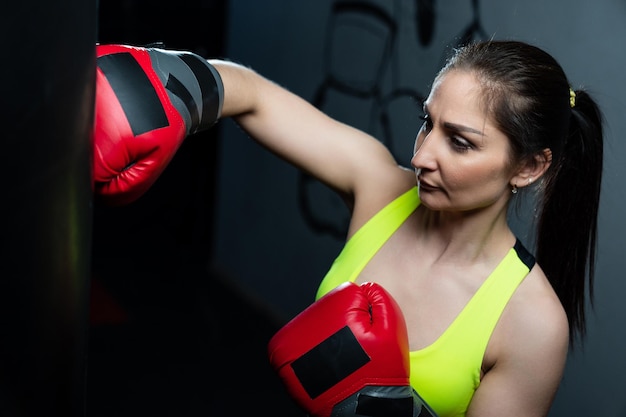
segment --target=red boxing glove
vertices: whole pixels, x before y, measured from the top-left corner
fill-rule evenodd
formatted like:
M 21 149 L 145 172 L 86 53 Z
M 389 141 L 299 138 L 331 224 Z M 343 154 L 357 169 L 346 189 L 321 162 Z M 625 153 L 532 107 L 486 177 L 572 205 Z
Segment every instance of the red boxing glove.
M 278 331 L 269 342 L 268 349 L 271 366 L 275 369 L 292 398 L 309 416 L 322 417 L 374 416 L 399 417 L 435 416 L 434 412 L 424 403 L 410 385 L 408 339 L 405 321 L 398 304 L 380 285 L 373 283 L 362 284 L 344 283 L 315 302 Z
M 97 59 L 93 173 L 96 193 L 106 203 L 113 205 L 127 204 L 137 199 L 150 188 L 169 163 L 185 138 L 189 135 L 209 128 L 219 119 L 223 100 L 223 85 L 217 70 L 201 57 L 189 52 L 118 45 L 96 45 Z

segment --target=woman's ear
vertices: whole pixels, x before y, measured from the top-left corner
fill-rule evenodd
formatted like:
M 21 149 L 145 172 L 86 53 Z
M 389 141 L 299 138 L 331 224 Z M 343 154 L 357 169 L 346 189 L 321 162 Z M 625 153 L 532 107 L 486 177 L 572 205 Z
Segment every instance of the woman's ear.
M 517 188 L 521 188 L 529 185 L 538 180 L 547 170 L 550 166 L 552 161 L 552 154 L 551 149 L 547 148 L 522 164 L 516 173 L 511 179 L 511 186 L 515 186 Z

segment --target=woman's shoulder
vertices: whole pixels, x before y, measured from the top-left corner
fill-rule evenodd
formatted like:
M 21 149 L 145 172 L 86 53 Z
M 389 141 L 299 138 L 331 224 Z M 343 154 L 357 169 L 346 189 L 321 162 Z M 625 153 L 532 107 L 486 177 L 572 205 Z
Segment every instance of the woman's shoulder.
M 566 313 L 557 295 L 539 265 L 535 264 L 527 276 L 522 282 L 511 298 L 496 329 L 500 354 L 514 354 L 521 351 L 525 355 L 532 352 L 537 352 L 556 360 L 566 352 L 569 341 L 569 327 Z
M 509 406 L 524 410 L 523 415 L 545 415 L 560 383 L 565 366 L 569 344 L 569 331 L 567 317 L 562 306 L 540 267 L 535 265 L 508 303 L 489 343 L 483 366 L 484 375 L 477 396 L 481 390 L 479 403 L 473 404 L 478 410 L 482 406 L 487 407 L 494 395 L 500 396 L 505 392 Z
M 515 312 L 520 315 L 522 319 L 529 318 L 539 319 L 543 316 L 544 320 L 537 320 L 544 323 L 548 326 L 564 327 L 565 334 L 569 334 L 567 327 L 567 316 L 563 307 L 556 293 L 539 264 L 535 264 L 527 276 L 522 282 L 512 299 Z M 530 328 L 537 328 L 541 330 L 540 322 Z
M 350 228 L 352 232 L 357 230 L 378 212 L 402 195 L 416 186 L 416 178 L 412 171 L 402 167 L 397 167 L 396 169 L 388 170 L 381 172 L 377 176 L 372 178 L 368 181 L 363 181 L 355 191 Z

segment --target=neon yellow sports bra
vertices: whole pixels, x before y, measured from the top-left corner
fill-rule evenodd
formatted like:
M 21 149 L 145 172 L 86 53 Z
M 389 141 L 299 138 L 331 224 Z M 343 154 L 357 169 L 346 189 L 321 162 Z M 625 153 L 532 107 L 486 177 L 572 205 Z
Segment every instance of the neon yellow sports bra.
M 453 322 L 435 342 L 423 349 L 410 352 L 411 384 L 420 395 L 440 417 L 465 416 L 467 410 L 474 393 L 480 383 L 480 374 L 484 353 L 491 334 L 508 300 L 535 263 L 535 259 L 518 240 Z M 317 292 L 316 300 L 343 282 L 350 281 L 354 282 L 364 267 L 378 250 L 419 205 L 418 190 L 414 187 L 390 203 L 375 215 L 350 238 L 322 281 Z

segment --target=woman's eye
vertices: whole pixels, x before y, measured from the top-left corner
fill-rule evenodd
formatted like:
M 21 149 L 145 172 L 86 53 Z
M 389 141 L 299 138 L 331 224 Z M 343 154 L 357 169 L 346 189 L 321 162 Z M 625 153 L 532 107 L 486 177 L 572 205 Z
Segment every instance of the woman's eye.
M 452 145 L 455 150 L 463 152 L 470 150 L 472 147 L 471 143 L 466 140 L 465 139 L 458 136 L 451 136 L 450 139 Z
M 455 134 L 455 132 L 450 132 L 449 138 L 451 146 L 456 152 L 465 152 L 474 147 L 469 141 L 462 137 Z M 432 130 L 433 126 L 433 122 L 429 115 L 423 112 L 419 117 L 423 122 L 420 131 L 424 132 L 427 134 Z

